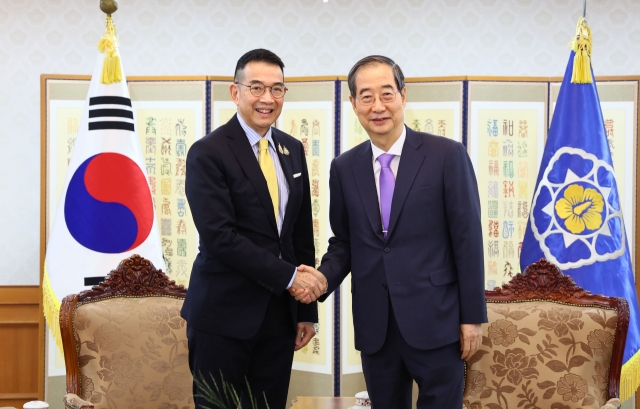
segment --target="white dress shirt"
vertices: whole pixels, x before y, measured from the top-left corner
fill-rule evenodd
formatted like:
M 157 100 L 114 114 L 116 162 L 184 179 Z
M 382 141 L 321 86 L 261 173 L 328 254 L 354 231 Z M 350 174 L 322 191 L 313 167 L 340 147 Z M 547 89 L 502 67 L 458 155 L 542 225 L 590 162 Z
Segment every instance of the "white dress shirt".
M 381 164 L 376 160 L 379 156 L 385 153 L 395 155 L 389 164 L 394 176 L 394 179 L 397 178 L 397 174 L 399 166 L 400 158 L 406 137 L 406 127 L 403 126 L 401 135 L 398 139 L 390 148 L 387 152 L 377 147 L 371 141 L 372 153 L 373 153 L 372 160 L 375 181 L 379 204 L 380 207 L 380 183 L 379 183 L 381 168 Z

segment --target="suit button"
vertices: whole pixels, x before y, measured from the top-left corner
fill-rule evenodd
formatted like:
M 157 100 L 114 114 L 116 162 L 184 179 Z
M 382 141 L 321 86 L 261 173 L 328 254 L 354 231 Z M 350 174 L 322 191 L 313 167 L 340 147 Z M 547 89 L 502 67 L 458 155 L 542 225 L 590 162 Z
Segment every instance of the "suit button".
M 382 286 L 384 290 L 387 290 L 388 289 L 388 285 L 385 283 L 384 282 Z
M 385 249 L 384 247 L 384 252 L 387 253 L 388 253 L 392 250 L 390 248 L 386 247 Z

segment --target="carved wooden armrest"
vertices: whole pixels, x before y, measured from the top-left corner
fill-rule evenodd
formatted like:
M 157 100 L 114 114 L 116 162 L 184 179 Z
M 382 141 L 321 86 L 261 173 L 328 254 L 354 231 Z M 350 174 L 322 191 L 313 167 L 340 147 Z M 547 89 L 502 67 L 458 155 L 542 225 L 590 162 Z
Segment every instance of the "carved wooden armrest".
M 83 400 L 75 394 L 70 393 L 63 396 L 63 401 L 66 409 L 93 409 L 94 407 L 93 403 Z M 610 408 L 605 408 L 608 409 Z
M 621 404 L 621 402 L 619 399 L 615 398 L 611 399 L 600 409 L 616 409 L 620 408 Z

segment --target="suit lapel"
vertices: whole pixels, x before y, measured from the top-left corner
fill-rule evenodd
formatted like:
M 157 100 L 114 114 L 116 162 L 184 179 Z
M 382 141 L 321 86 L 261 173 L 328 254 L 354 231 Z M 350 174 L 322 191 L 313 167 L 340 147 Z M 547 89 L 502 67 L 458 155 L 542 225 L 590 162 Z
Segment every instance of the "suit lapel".
M 228 129 L 226 134 L 230 140 L 229 145 L 237 159 L 244 172 L 256 191 L 257 195 L 266 211 L 269 220 L 276 233 L 278 232 L 273 205 L 268 189 L 266 181 L 249 141 L 235 115 L 227 124 Z
M 272 138 L 274 142 L 282 170 L 287 182 L 289 191 L 289 195 L 282 227 L 281 234 L 288 230 L 287 229 L 290 223 L 292 213 L 293 215 L 292 207 L 295 201 L 293 200 L 297 192 L 295 188 L 295 184 L 293 182 L 292 169 L 289 157 L 280 152 L 279 145 L 280 144 L 277 138 L 275 127 L 272 131 Z
M 419 150 L 422 143 L 421 138 L 412 130 L 407 127 L 406 139 L 403 147 L 396 179 L 389 222 L 387 238 L 390 238 L 409 191 L 425 157 L 425 153 Z
M 352 168 L 361 200 L 372 228 L 377 237 L 384 242 L 384 236 L 382 232 L 382 224 L 380 212 L 378 196 L 376 188 L 372 162 L 372 151 L 370 143 L 363 145 L 362 150 L 357 158 L 354 162 Z

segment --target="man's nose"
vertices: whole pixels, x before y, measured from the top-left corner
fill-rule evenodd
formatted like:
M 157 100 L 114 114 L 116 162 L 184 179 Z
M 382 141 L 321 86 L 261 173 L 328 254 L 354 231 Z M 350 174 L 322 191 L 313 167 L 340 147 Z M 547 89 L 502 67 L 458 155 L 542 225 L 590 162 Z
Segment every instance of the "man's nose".
M 374 112 L 381 112 L 387 109 L 385 105 L 381 100 L 379 96 L 375 96 L 377 97 L 374 97 L 374 100 L 372 108 Z
M 269 88 L 266 88 L 264 93 L 261 95 L 260 100 L 262 102 L 269 103 L 274 102 L 275 98 L 273 98 L 272 93 L 272 88 L 268 87 Z

